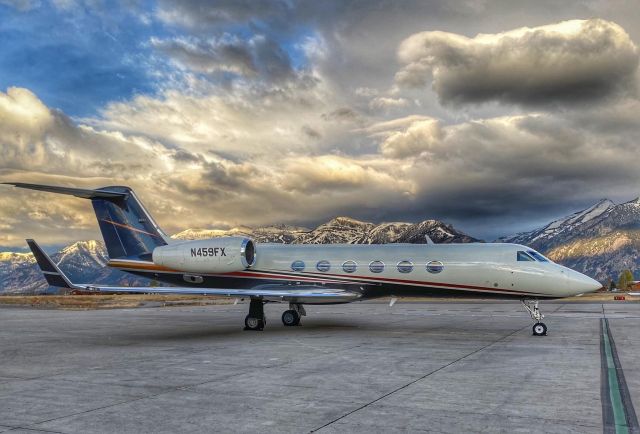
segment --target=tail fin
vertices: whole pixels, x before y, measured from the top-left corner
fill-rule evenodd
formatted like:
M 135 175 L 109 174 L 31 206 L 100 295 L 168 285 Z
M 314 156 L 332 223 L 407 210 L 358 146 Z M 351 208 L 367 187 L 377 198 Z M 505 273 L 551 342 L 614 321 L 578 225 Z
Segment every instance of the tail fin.
M 51 259 L 40 247 L 33 239 L 26 239 L 27 242 L 32 252 L 36 259 L 38 265 L 49 285 L 62 288 L 73 289 L 78 289 L 66 276 Z
M 136 196 L 132 189 L 122 186 L 111 186 L 94 190 L 21 183 L 4 183 L 21 188 L 70 195 L 91 200 L 110 259 L 125 258 L 150 259 L 152 251 L 155 247 L 168 244 L 170 239 L 160 228 Z

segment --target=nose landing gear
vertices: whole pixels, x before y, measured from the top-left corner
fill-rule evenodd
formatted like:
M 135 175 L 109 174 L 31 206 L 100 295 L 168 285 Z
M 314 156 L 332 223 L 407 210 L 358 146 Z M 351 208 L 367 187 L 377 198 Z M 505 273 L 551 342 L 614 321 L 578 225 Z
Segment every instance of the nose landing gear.
M 533 326 L 532 330 L 534 336 L 547 336 L 547 326 L 541 321 L 545 316 L 540 312 L 539 308 L 539 304 L 538 300 L 532 301 L 528 301 L 523 298 L 522 303 L 523 307 L 528 311 L 532 319 L 537 322 Z

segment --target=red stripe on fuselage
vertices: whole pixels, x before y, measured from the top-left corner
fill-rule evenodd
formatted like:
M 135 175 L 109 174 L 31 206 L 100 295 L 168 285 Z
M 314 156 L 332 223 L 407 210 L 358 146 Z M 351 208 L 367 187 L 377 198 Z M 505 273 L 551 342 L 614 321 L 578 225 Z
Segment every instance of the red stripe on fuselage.
M 351 283 L 359 283 L 363 284 L 380 283 L 395 283 L 416 286 L 439 286 L 447 288 L 466 289 L 489 291 L 495 291 L 522 294 L 539 294 L 525 291 L 519 291 L 493 287 L 487 287 L 468 285 L 423 281 L 399 279 L 376 277 L 356 276 L 358 275 L 348 276 L 333 274 L 327 274 L 333 276 L 343 277 L 358 279 L 362 279 L 361 281 L 355 280 L 346 282 Z M 249 276 L 258 273 L 254 271 L 248 270 L 241 272 L 237 272 L 239 275 L 244 274 Z M 291 280 L 300 280 L 297 275 L 283 274 Z
M 327 273 L 326 275 L 333 277 L 323 279 L 311 274 L 307 276 L 298 274 L 294 274 L 277 271 L 246 270 L 236 272 L 211 274 L 209 273 L 196 273 L 206 276 L 215 277 L 260 278 L 276 280 L 296 281 L 300 281 L 312 283 L 347 284 L 366 284 L 364 285 L 387 283 L 416 286 L 429 287 L 437 287 L 488 292 L 497 292 L 517 294 L 544 295 L 537 293 L 505 289 L 496 287 L 488 287 L 469 285 L 414 280 L 360 276 L 356 275 L 348 276 Z M 126 263 L 113 261 L 108 265 L 127 270 L 156 271 L 160 271 L 180 273 L 190 273 L 177 270 L 172 270 L 158 266 L 151 262 L 135 262 Z

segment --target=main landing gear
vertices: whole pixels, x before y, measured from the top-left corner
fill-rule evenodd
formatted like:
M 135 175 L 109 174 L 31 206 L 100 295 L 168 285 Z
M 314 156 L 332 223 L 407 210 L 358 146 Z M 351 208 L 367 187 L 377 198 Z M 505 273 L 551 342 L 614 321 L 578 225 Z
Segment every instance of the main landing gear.
M 534 336 L 547 336 L 547 326 L 541 321 L 545 316 L 540 312 L 539 307 L 539 303 L 537 300 L 533 301 L 528 301 L 523 299 L 522 302 L 523 306 L 530 314 L 532 319 L 537 322 L 533 326 L 532 330 Z
M 258 298 L 252 298 L 250 301 L 249 312 L 245 319 L 245 326 L 244 330 L 261 331 L 263 330 L 266 324 L 266 318 L 264 312 L 264 304 L 265 302 Z M 285 326 L 295 326 L 300 325 L 301 316 L 306 316 L 306 312 L 302 304 L 290 303 L 289 305 L 289 309 L 284 312 L 282 316 L 282 321 Z
M 264 314 L 264 303 L 261 299 L 253 298 L 250 301 L 249 313 L 245 319 L 245 326 L 244 330 L 262 331 L 266 323 L 266 318 Z
M 290 309 L 285 311 L 282 316 L 282 321 L 285 326 L 295 326 L 300 325 L 301 316 L 306 316 L 306 312 L 304 308 L 301 304 L 290 303 L 289 307 Z

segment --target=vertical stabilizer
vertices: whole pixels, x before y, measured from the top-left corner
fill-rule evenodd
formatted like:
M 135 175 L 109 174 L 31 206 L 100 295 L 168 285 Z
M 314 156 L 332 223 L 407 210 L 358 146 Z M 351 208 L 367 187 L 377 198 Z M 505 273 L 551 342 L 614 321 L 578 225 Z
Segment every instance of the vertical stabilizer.
M 100 190 L 123 193 L 119 198 L 97 197 L 91 199 L 104 241 L 110 258 L 133 258 L 150 259 L 154 248 L 160 246 L 168 244 L 168 238 L 155 222 L 131 189 L 127 187 L 107 187 Z

